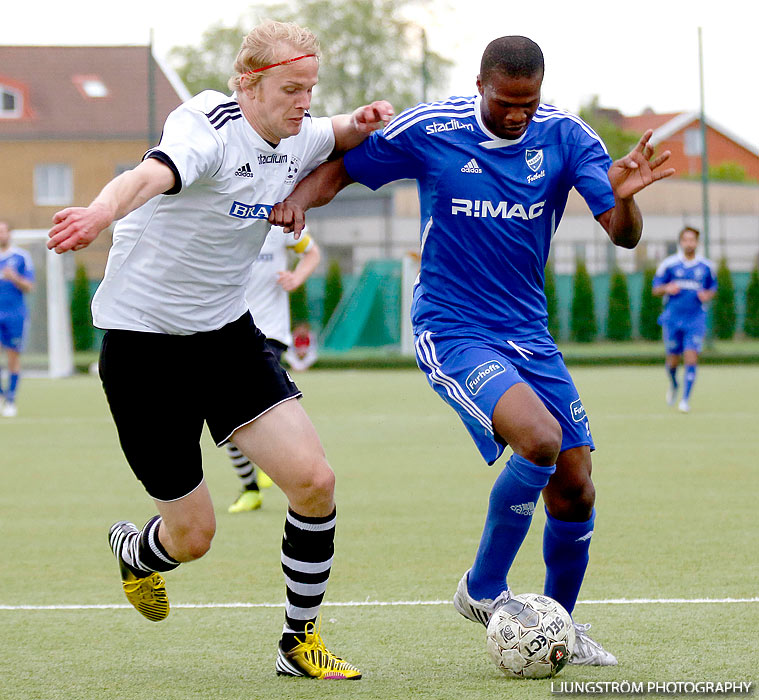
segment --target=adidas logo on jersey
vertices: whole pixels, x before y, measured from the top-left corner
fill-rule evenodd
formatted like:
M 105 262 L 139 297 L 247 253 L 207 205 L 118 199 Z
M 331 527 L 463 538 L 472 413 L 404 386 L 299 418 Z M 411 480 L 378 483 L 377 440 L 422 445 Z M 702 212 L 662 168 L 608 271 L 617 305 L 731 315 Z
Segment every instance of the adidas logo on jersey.
M 518 515 L 531 516 L 534 514 L 535 508 L 535 504 L 531 503 L 525 503 L 521 504 L 517 504 L 510 506 L 510 509 Z
M 242 166 L 235 171 L 234 176 L 239 177 L 255 177 L 254 173 L 252 173 L 250 164 L 247 162 Z
M 479 166 L 473 157 L 465 166 L 461 168 L 461 173 L 482 173 L 482 169 Z

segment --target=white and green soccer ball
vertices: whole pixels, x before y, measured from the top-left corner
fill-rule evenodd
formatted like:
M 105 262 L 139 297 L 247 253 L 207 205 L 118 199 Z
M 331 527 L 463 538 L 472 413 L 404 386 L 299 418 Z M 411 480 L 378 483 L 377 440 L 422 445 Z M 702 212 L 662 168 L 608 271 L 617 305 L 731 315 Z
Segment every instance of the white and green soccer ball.
M 575 631 L 570 615 L 558 602 L 546 596 L 528 593 L 515 596 L 496 609 L 487 626 L 487 646 L 488 652 L 495 664 L 506 676 L 516 678 L 546 678 L 555 676 L 567 663 L 574 647 Z

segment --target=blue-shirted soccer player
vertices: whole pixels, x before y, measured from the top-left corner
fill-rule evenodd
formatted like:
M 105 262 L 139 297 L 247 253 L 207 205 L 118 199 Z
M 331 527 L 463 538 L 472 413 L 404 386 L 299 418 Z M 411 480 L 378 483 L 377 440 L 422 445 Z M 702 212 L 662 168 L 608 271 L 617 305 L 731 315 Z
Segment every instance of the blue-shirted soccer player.
M 355 180 L 374 189 L 394 179 L 409 178 L 418 181 L 421 210 L 421 272 L 415 288 L 412 312 L 418 363 L 435 391 L 460 415 L 486 462 L 493 464 L 509 444 L 514 452 L 493 485 L 484 530 L 473 566 L 461 579 L 453 604 L 466 619 L 486 624 L 498 604 L 510 604 L 507 574 L 528 530 L 541 491 L 547 512 L 543 549 L 547 572 L 544 591 L 572 613 L 585 572 L 595 516 L 590 454 L 593 444 L 584 407 L 547 327 L 544 270 L 552 237 L 561 219 L 570 190 L 575 186 L 614 243 L 632 249 L 641 237 L 642 219 L 632 195 L 675 170 L 660 168 L 670 154 L 654 158 L 648 131 L 630 154 L 613 164 L 600 138 L 580 118 L 539 101 L 544 69 L 542 50 L 526 37 L 508 36 L 493 40 L 483 53 L 476 97 L 458 97 L 409 109 L 340 160 L 321 166 L 273 211 L 272 222 L 298 231 L 303 225 L 305 208 L 326 203 L 344 186 Z M 577 640 L 571 661 L 577 664 L 614 665 L 617 659 L 587 635 L 588 625 L 576 625 Z
M 34 288 L 34 270 L 30 255 L 27 251 L 11 245 L 11 230 L 7 222 L 0 221 L 0 344 L 6 351 L 9 377 L 7 386 L 3 388 L 0 381 L 0 392 L 1 416 L 6 417 L 14 417 L 18 414 L 15 399 L 19 381 L 24 337 L 28 314 L 23 296 Z
M 690 395 L 695 382 L 698 359 L 706 332 L 707 305 L 715 296 L 717 289 L 717 280 L 713 262 L 697 254 L 700 231 L 687 225 L 679 234 L 680 252 L 664 259 L 657 269 L 653 282 L 653 295 L 664 297 L 664 309 L 658 321 L 663 328 L 666 356 L 666 366 L 671 383 L 665 397 L 669 405 L 675 405 L 679 387 L 676 374 L 682 357 L 684 364 L 683 391 L 678 407 L 681 412 L 687 413 L 690 409 Z

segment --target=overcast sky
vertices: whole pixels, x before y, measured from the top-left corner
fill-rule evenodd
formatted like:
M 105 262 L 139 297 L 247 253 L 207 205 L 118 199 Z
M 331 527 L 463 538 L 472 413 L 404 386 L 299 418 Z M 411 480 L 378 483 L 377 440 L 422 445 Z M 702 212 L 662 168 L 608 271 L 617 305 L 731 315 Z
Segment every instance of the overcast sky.
M 502 0 L 431 0 L 426 10 L 416 9 L 412 19 L 425 24 L 431 48 L 456 62 L 447 94 L 429 95 L 430 99 L 455 94 L 474 94 L 480 55 L 490 39 L 507 34 L 525 34 L 541 45 L 546 58 L 543 100 L 574 112 L 594 95 L 598 95 L 602 106 L 618 108 L 626 114 L 636 114 L 648 106 L 659 112 L 699 110 L 698 47 L 697 27 L 702 27 L 705 64 L 706 115 L 759 150 L 759 90 L 756 83 L 759 70 L 759 2 L 755 0 L 640 0 L 628 3 L 594 0 L 523 0 L 519 3 Z M 5 2 L 0 23 L 0 44 L 146 44 L 152 27 L 156 52 L 164 57 L 172 46 L 197 43 L 206 27 L 219 21 L 232 25 L 250 4 L 244 0 L 214 0 L 210 2 L 163 0 L 130 0 L 118 9 L 103 0 L 72 0 L 68 3 L 36 0 L 29 2 Z

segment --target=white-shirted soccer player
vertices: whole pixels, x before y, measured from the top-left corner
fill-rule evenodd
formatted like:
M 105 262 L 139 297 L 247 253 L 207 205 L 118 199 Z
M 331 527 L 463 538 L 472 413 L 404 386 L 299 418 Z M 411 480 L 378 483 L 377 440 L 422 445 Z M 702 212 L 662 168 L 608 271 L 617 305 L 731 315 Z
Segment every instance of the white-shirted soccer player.
M 16 398 L 21 370 L 21 358 L 28 318 L 28 312 L 24 296 L 33 290 L 35 278 L 34 268 L 30 254 L 25 250 L 12 245 L 11 229 L 7 222 L 0 220 L 0 347 L 6 351 L 8 370 L 8 383 L 4 390 L 0 386 L 0 416 L 11 418 L 17 416 Z
M 266 345 L 279 362 L 293 341 L 292 335 L 289 293 L 304 284 L 317 267 L 321 258 L 320 250 L 315 241 L 305 229 L 297 240 L 293 232 L 286 233 L 279 227 L 273 227 L 267 236 L 252 269 L 245 296 L 250 311 L 256 325 L 266 338 Z M 266 473 L 258 468 L 230 441 L 226 445 L 226 450 L 242 486 L 241 493 L 227 511 L 231 513 L 251 512 L 261 507 L 263 498 L 260 488 L 270 487 L 272 482 Z M 288 251 L 298 256 L 298 262 L 293 270 L 289 270 Z
M 593 446 L 589 426 L 580 398 L 548 329 L 543 277 L 552 237 L 560 222 L 570 189 L 576 187 L 614 243 L 632 249 L 640 238 L 643 220 L 632 196 L 652 182 L 675 172 L 660 169 L 669 153 L 654 159 L 648 131 L 629 155 L 612 163 L 600 138 L 579 117 L 539 102 L 544 68 L 542 50 L 526 37 L 510 36 L 493 40 L 484 51 L 477 83 L 479 95 L 420 105 L 407 111 L 339 160 L 321 167 L 273 211 L 273 222 L 299 231 L 306 207 L 325 203 L 344 185 L 356 180 L 373 188 L 403 177 L 418 180 L 421 210 L 421 269 L 412 309 L 418 363 L 436 392 L 458 412 L 486 461 L 492 464 L 509 444 L 514 452 L 492 488 L 484 531 L 473 566 L 462 578 L 453 601 L 459 613 L 485 625 L 497 604 L 509 604 L 507 573 L 526 534 L 541 491 L 547 511 L 543 550 L 547 573 L 544 591 L 572 613 L 585 572 L 595 515 L 590 453 Z M 612 665 L 617 660 L 587 635 L 588 625 L 576 625 L 578 634 L 572 661 L 579 664 Z
M 315 625 L 332 563 L 335 524 L 334 479 L 317 434 L 297 399 L 301 393 L 266 348 L 264 335 L 253 324 L 244 296 L 251 268 L 270 226 L 267 220 L 272 205 L 287 195 L 302 176 L 334 153 L 356 145 L 393 114 L 386 101 L 359 108 L 352 115 L 315 119 L 307 113 L 319 70 L 318 43 L 312 32 L 291 24 L 267 22 L 249 32 L 235 61 L 231 96 L 209 91 L 200 93 L 168 116 L 159 145 L 149 150 L 141 164 L 110 182 L 88 208 L 66 208 L 54 216 L 48 247 L 59 252 L 82 249 L 118 218 L 104 278 L 93 300 L 94 324 L 106 330 L 100 357 L 100 373 L 125 456 L 160 511 L 140 530 L 124 520 L 111 526 L 108 539 L 122 569 L 123 588 L 130 602 L 145 616 L 157 622 L 170 611 L 161 573 L 204 555 L 216 531 L 213 506 L 203 476 L 199 441 L 204 420 L 218 445 L 233 441 L 247 457 L 262 466 L 289 498 L 281 556 L 286 583 L 285 623 L 275 665 L 278 674 L 327 678 L 359 678 L 360 671 L 325 649 Z
M 657 269 L 652 285 L 654 295 L 664 297 L 664 309 L 659 319 L 663 329 L 666 357 L 665 362 L 670 382 L 666 396 L 667 404 L 675 405 L 679 386 L 675 374 L 682 358 L 684 362 L 683 393 L 678 406 L 680 411 L 686 413 L 690 411 L 690 395 L 696 379 L 698 356 L 702 349 L 706 330 L 707 306 L 717 293 L 717 279 L 714 264 L 709 260 L 697 254 L 700 231 L 687 225 L 679 234 L 680 252 L 664 259 Z

